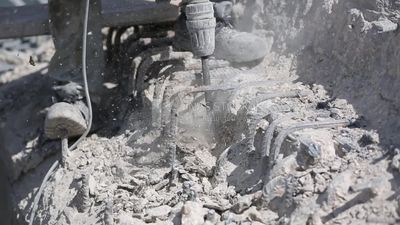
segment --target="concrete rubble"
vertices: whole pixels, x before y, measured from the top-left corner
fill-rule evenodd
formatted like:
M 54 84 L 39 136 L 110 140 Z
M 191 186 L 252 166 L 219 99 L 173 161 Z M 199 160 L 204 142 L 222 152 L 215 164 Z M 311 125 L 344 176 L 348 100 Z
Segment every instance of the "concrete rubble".
M 397 148 L 399 137 L 398 90 L 399 79 L 393 75 L 399 59 L 396 54 L 399 45 L 396 36 L 400 5 L 387 1 L 368 0 L 364 5 L 358 1 L 283 1 L 264 1 L 257 20 L 240 19 L 246 12 L 246 7 L 261 7 L 259 2 L 252 6 L 246 1 L 239 1 L 235 12 L 240 23 L 265 29 L 264 35 L 273 42 L 269 55 L 257 66 L 232 65 L 224 61 L 212 60 L 211 87 L 199 90 L 198 68 L 192 66 L 199 62 L 191 54 L 181 53 L 178 58 L 182 63 L 170 58 L 178 69 L 174 70 L 152 67 L 143 73 L 137 67 L 150 56 L 173 51 L 166 46 L 135 54 L 129 63 L 119 70 L 130 83 L 118 90 L 109 90 L 115 95 L 106 104 L 114 110 L 97 119 L 104 122 L 67 157 L 67 166 L 58 168 L 45 187 L 34 224 L 174 225 L 181 225 L 341 224 L 397 224 L 400 218 L 399 184 L 400 152 Z M 40 185 L 40 181 L 54 160 L 59 157 L 59 143 L 44 139 L 40 130 L 45 108 L 51 105 L 52 91 L 44 91 L 52 85 L 34 68 L 22 65 L 14 69 L 0 72 L 0 138 L 5 141 L 0 146 L 13 160 L 4 165 L 9 180 L 19 224 L 26 224 L 25 218 L 31 211 L 32 201 Z M 204 93 L 210 93 L 213 100 L 212 108 L 204 104 Z M 9 122 L 17 116 L 29 119 L 29 128 L 22 122 Z M 41 85 L 41 90 L 27 90 L 26 82 Z M 40 103 L 31 102 L 31 95 L 42 95 L 44 100 Z M 150 40 L 140 40 L 143 44 L 122 42 L 123 47 L 142 45 Z M 39 65 L 45 64 L 47 53 L 40 52 Z M 133 95 L 140 97 L 140 107 L 133 107 Z M 22 64 L 18 59 L 8 63 Z M 386 59 L 378 59 L 374 54 L 379 54 Z M 144 83 L 135 83 L 140 76 Z M 386 76 L 387 81 L 373 73 Z

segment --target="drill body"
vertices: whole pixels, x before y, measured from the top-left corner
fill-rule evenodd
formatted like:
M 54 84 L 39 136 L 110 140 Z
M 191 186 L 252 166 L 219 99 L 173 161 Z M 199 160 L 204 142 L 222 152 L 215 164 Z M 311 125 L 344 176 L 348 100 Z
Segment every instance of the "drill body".
M 213 54 L 215 49 L 215 34 L 216 20 L 214 16 L 214 12 L 213 5 L 209 0 L 188 0 L 184 10 L 186 15 L 186 25 L 190 35 L 193 54 L 199 57 L 205 57 L 209 56 Z
M 187 5 L 185 7 L 186 21 L 186 25 L 191 39 L 192 51 L 195 56 L 200 57 L 202 61 L 202 65 L 203 85 L 210 85 L 211 81 L 209 69 L 208 64 L 208 57 L 214 53 L 215 47 L 215 37 L 216 19 L 214 16 L 213 2 L 212 4 L 209 0 L 189 0 Z M 205 93 L 206 104 L 211 108 L 211 97 L 209 93 Z

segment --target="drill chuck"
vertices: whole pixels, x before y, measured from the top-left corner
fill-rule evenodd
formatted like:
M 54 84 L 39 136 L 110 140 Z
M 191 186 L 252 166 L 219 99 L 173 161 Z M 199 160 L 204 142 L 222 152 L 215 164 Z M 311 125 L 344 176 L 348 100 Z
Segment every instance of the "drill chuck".
M 190 3 L 186 6 L 186 15 L 187 19 L 186 24 L 191 38 L 192 50 L 194 54 L 199 57 L 203 57 L 213 55 L 215 48 L 215 34 L 216 20 L 214 14 L 213 4 L 207 0 L 198 0 Z

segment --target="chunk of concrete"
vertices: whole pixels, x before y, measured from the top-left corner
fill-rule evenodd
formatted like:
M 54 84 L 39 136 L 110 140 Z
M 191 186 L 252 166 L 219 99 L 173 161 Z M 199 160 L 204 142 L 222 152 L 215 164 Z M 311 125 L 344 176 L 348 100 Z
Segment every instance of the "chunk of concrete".
M 198 203 L 199 202 L 187 201 L 182 208 L 182 214 L 181 225 L 203 225 L 205 221 L 204 220 L 205 216 L 208 212 L 207 209 L 203 208 L 202 204 Z

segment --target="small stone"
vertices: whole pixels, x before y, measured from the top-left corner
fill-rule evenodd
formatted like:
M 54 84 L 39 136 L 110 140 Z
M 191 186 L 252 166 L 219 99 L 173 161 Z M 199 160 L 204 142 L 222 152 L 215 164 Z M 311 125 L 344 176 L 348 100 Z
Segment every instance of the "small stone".
M 330 168 L 330 169 L 332 172 L 336 172 L 339 171 L 342 165 L 341 161 L 339 160 L 334 160 L 331 165 Z
M 327 190 L 327 201 L 328 205 L 333 206 L 334 206 L 347 194 L 351 184 L 352 184 L 352 180 L 353 172 L 352 170 L 348 170 L 344 172 L 335 177 L 330 184 Z
M 206 223 L 213 224 L 215 224 L 220 221 L 220 216 L 219 214 L 214 211 L 216 210 L 208 210 L 208 212 L 206 216 Z
M 234 223 L 240 221 L 241 220 L 237 218 L 238 216 L 233 213 L 229 211 L 227 211 L 223 213 L 221 217 L 221 221 L 222 219 L 226 225 L 227 224 L 232 225 L 237 223 Z
M 368 132 L 365 132 L 358 142 L 361 145 L 359 146 L 365 147 L 369 145 L 376 144 L 377 144 L 380 142 L 379 135 L 377 133 L 370 131 L 366 131 Z
M 203 192 L 207 194 L 208 193 L 212 190 L 212 186 L 208 179 L 209 178 L 203 177 L 202 176 L 201 181 L 203 188 Z
M 314 183 L 312 178 L 310 174 L 307 174 L 307 175 L 300 178 L 299 181 L 302 186 L 302 190 L 305 192 L 313 192 L 314 190 Z
M 63 214 L 65 217 L 66 221 L 70 222 L 74 220 L 74 218 L 78 213 L 76 209 L 72 207 L 68 207 L 64 210 Z
M 325 178 L 321 175 L 317 173 L 315 176 L 315 181 L 314 192 L 317 193 L 323 193 L 325 190 L 327 185 L 326 182 Z
M 132 211 L 136 213 L 138 213 L 142 212 L 144 207 L 146 204 L 145 200 L 144 200 L 140 198 L 138 198 L 134 196 L 133 196 L 129 198 L 129 201 L 133 203 L 132 207 Z
M 348 153 L 357 149 L 359 147 L 352 143 L 352 139 L 348 137 L 338 136 L 340 137 L 337 137 L 334 144 L 335 144 L 335 149 L 336 153 L 339 157 L 343 157 L 348 154 Z
M 160 202 L 158 201 L 162 198 L 154 189 L 150 188 L 146 190 L 144 194 L 144 198 L 148 200 L 150 202 Z
M 342 119 L 344 116 L 343 112 L 339 109 L 335 108 L 331 108 L 330 110 L 331 114 L 331 117 L 335 119 Z
M 181 212 L 182 213 L 181 224 L 182 225 L 203 225 L 205 221 L 204 220 L 206 213 L 207 215 L 207 210 L 203 208 L 201 204 L 196 202 L 191 201 L 187 201 L 184 205 Z
M 165 205 L 154 208 L 148 209 L 147 208 L 145 215 L 145 216 L 147 222 L 150 218 L 150 221 L 156 221 L 156 219 L 163 220 L 169 219 L 168 218 L 168 217 L 172 209 L 170 206 Z
M 271 180 L 264 186 L 263 191 L 263 200 L 268 204 L 274 199 L 278 197 L 283 197 L 286 191 L 286 181 L 285 177 L 281 176 L 278 176 Z
M 390 20 L 384 17 L 381 17 L 379 20 L 371 22 L 372 26 L 374 32 L 379 33 L 392 32 L 397 30 L 398 26 L 398 24 L 393 22 Z
M 134 177 L 133 176 L 130 180 L 130 184 L 134 185 L 135 186 L 143 186 L 145 185 L 145 181 L 138 179 Z
M 236 194 L 235 188 L 234 186 L 230 186 L 226 189 L 226 193 L 225 193 L 227 198 L 233 197 L 236 196 L 237 192 Z
M 154 173 L 150 173 L 148 177 L 148 180 L 149 184 L 154 185 L 162 181 L 163 179 L 163 177 L 165 173 L 164 171 L 156 170 L 154 170 Z
M 169 181 L 169 180 L 166 179 L 166 180 L 161 181 L 161 182 L 154 186 L 155 190 L 157 191 L 161 190 L 168 185 Z
M 214 201 L 210 198 L 207 196 L 203 196 L 202 199 L 203 204 L 204 202 L 204 207 L 212 210 L 223 211 L 225 211 L 231 208 L 231 204 L 230 206 L 229 201 L 225 202 L 222 205 L 220 200 L 218 203 Z
M 185 181 L 182 185 L 182 191 L 181 200 L 184 201 L 193 201 L 197 198 L 197 194 L 199 189 L 198 188 L 194 189 L 193 187 L 194 187 L 196 183 L 189 181 Z M 201 192 L 201 189 L 200 190 Z
M 119 84 L 108 82 L 104 83 L 103 82 L 103 86 L 108 89 L 113 89 L 117 87 L 118 85 Z
M 131 224 L 140 225 L 146 225 L 146 223 L 139 219 L 135 218 L 134 218 L 127 213 L 123 212 L 124 213 L 121 213 L 117 219 L 117 224 L 124 225 L 133 225 Z
M 97 183 L 95 179 L 92 175 L 89 175 L 88 182 L 89 187 L 89 191 L 90 195 L 95 196 L 97 195 Z
M 309 218 L 307 222 L 308 225 L 321 225 L 323 224 L 321 220 L 321 218 L 318 213 L 312 213 Z
M 297 160 L 297 154 L 293 154 L 289 156 L 288 156 L 281 160 L 277 160 L 276 164 L 271 171 L 271 178 L 273 178 L 286 175 L 291 174 L 295 171 L 296 171 L 299 166 Z
M 248 175 L 250 175 L 254 173 L 254 169 L 248 169 L 250 170 L 246 170 L 245 173 Z
M 333 102 L 333 106 L 336 108 L 343 109 L 345 109 L 348 104 L 347 100 L 343 99 L 337 99 Z
M 397 154 L 393 157 L 391 165 L 393 169 L 395 169 L 399 171 L 400 171 L 400 151 L 396 149 Z
M 299 150 L 296 158 L 298 162 L 299 166 L 300 166 L 304 169 L 316 164 L 321 158 L 321 146 L 318 144 L 310 140 L 305 139 L 300 142 L 300 150 Z
M 234 213 L 239 214 L 248 209 L 252 204 L 253 199 L 253 195 L 247 195 L 245 196 L 241 196 L 238 200 L 238 201 L 231 209 Z
M 256 221 L 261 223 L 266 222 L 265 220 L 264 222 L 261 214 L 256 208 L 257 207 L 252 207 L 250 208 L 246 211 L 243 213 L 245 217 L 251 221 Z
M 251 221 L 251 225 L 263 225 L 265 224 L 257 221 L 253 221 L 252 223 Z

